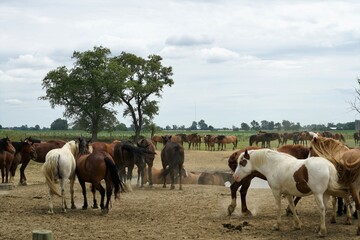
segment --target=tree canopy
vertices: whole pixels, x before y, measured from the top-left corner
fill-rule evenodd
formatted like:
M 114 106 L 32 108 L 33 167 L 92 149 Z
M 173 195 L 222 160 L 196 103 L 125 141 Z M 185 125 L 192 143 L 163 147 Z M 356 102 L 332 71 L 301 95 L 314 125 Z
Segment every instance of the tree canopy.
M 172 67 L 163 67 L 161 64 L 162 57 L 155 55 L 150 55 L 147 60 L 132 54 L 123 52 L 118 56 L 112 57 L 109 49 L 101 47 L 94 47 L 92 51 L 74 52 L 72 57 L 75 61 L 73 68 L 69 69 L 63 66 L 49 72 L 43 80 L 42 85 L 46 91 L 46 95 L 40 97 L 40 99 L 49 101 L 53 109 L 56 106 L 65 106 L 64 117 L 75 119 L 73 124 L 90 132 L 93 140 L 97 140 L 97 133 L 102 130 L 113 130 L 119 123 L 116 117 L 116 111 L 112 108 L 118 104 L 125 104 L 124 117 L 130 116 L 134 125 L 136 138 L 140 135 L 141 128 L 147 123 L 149 123 L 158 112 L 158 102 L 154 99 L 150 99 L 151 94 L 155 97 L 160 97 L 165 85 L 171 86 L 174 82 L 170 77 L 172 74 Z

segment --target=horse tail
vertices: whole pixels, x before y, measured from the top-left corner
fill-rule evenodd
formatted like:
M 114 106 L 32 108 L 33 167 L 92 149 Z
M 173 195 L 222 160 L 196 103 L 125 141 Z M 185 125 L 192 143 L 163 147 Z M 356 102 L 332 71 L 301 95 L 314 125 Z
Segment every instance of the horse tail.
M 114 188 L 115 199 L 119 198 L 119 194 L 121 190 L 124 191 L 124 185 L 119 176 L 117 172 L 117 170 L 116 166 L 113 161 L 113 160 L 107 157 L 105 157 L 104 160 L 106 164 L 107 170 L 110 175 L 111 179 L 112 184 L 113 183 L 115 190 Z
M 49 158 L 45 162 L 42 167 L 42 172 L 45 177 L 46 182 L 51 192 L 61 197 L 62 196 L 58 191 L 55 182 L 55 169 L 58 168 L 59 158 L 60 160 L 60 155 L 56 156 L 49 156 Z
M 340 184 L 339 183 L 339 177 L 338 172 L 333 164 L 329 162 L 329 171 L 330 177 L 328 186 L 328 190 L 336 192 L 337 191 L 342 190 L 345 188 Z

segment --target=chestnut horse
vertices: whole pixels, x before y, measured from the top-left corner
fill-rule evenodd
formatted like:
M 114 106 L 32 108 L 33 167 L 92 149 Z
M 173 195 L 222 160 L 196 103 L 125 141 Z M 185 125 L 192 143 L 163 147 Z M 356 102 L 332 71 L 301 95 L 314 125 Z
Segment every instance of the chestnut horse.
M 158 142 L 163 143 L 163 140 L 162 136 L 156 135 L 155 135 L 151 137 L 151 141 L 152 141 L 156 149 L 157 149 L 157 144 Z
M 89 141 L 87 141 L 83 138 L 79 138 L 79 153 L 76 159 L 76 174 L 78 178 L 79 182 L 81 186 L 84 199 L 84 203 L 82 209 L 87 209 L 88 205 L 86 193 L 86 189 L 85 182 L 91 183 L 91 191 L 93 195 L 93 208 L 98 208 L 95 196 L 95 190 L 99 190 L 101 197 L 100 204 L 101 212 L 105 214 L 109 212 L 109 204 L 111 197 L 113 189 L 114 188 L 115 199 L 119 198 L 120 190 L 124 190 L 123 184 L 120 179 L 118 175 L 116 166 L 114 161 L 109 153 L 100 150 L 90 153 L 89 148 Z M 105 180 L 106 190 L 104 188 L 101 184 L 101 180 Z M 104 206 L 105 193 L 106 191 L 106 202 Z
M 360 216 L 360 159 L 360 149 L 350 149 L 341 142 L 337 140 L 332 138 L 322 137 L 314 133 L 310 133 L 313 137 L 311 143 L 311 147 L 314 152 L 318 155 L 323 157 L 327 159 L 334 164 L 339 174 L 339 183 L 345 188 L 349 190 L 355 203 L 356 208 L 357 212 L 357 216 Z M 357 235 L 360 235 L 360 220 L 359 218 L 357 229 Z
M 138 168 L 138 180 L 137 185 L 143 187 L 144 183 L 144 179 L 147 179 L 148 179 L 150 187 L 153 185 L 153 179 L 152 174 L 153 162 L 155 158 L 155 154 L 147 154 L 143 157 L 145 158 L 145 162 L 147 165 L 147 178 L 144 177 L 145 168 L 143 172 L 142 170 Z M 155 147 L 151 140 L 144 139 L 140 139 L 137 143 L 137 147 L 145 149 L 153 153 L 155 153 Z M 141 178 L 141 184 L 140 181 L 140 176 Z
M 66 142 L 61 140 L 51 140 L 44 142 L 43 141 L 39 142 L 38 141 L 40 140 L 34 140 L 33 138 L 29 137 L 24 140 L 24 141 L 34 145 L 36 152 L 36 158 L 32 159 L 33 160 L 40 163 L 44 163 L 46 154 L 51 150 L 63 147 Z M 25 174 L 25 170 L 31 158 L 27 158 L 21 161 L 20 174 L 21 177 L 20 182 L 23 185 L 27 185 L 27 180 Z
M 16 151 L 11 141 L 7 136 L 6 138 L 4 138 L 0 139 L 0 165 L 2 177 L 2 183 L 6 182 L 7 184 L 9 181 L 9 174 L 11 166 L 14 156 L 15 151 Z
M 114 158 L 114 148 L 116 144 L 120 142 L 121 141 L 115 140 L 114 141 L 110 143 L 102 142 L 94 142 L 90 143 L 90 147 L 89 149 L 91 153 L 91 148 L 92 146 L 92 150 L 93 152 L 98 151 L 104 151 L 108 153 Z
M 29 162 L 31 159 L 35 159 L 37 156 L 36 151 L 34 145 L 30 142 L 21 141 L 19 142 L 13 142 L 13 146 L 14 146 L 16 150 L 13 162 L 12 163 L 10 170 L 11 174 L 11 178 L 10 181 L 12 181 L 15 175 L 15 174 L 18 164 L 25 162 Z M 21 170 L 20 175 L 19 185 L 24 185 L 24 180 L 25 176 Z

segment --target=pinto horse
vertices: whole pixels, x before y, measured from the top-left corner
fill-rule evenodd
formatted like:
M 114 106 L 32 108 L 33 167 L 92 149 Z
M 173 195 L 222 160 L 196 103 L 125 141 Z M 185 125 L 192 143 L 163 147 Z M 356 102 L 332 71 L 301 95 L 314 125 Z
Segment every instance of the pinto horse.
M 297 196 L 301 197 L 306 196 L 313 195 L 318 206 L 320 214 L 320 228 L 318 235 L 322 237 L 326 236 L 327 232 L 325 220 L 325 216 L 326 204 L 330 196 L 330 192 L 340 196 L 346 196 L 346 192 L 342 191 L 342 187 L 338 183 L 338 178 L 337 171 L 334 165 L 326 159 L 321 157 L 312 157 L 302 160 L 300 160 L 288 154 L 268 149 L 260 149 L 256 150 L 250 150 L 240 154 L 237 167 L 234 174 L 234 180 L 239 181 L 256 170 L 266 177 L 275 199 L 277 207 L 277 220 L 274 226 L 274 230 L 279 230 L 281 222 L 281 197 L 284 195 L 287 199 L 293 214 L 295 225 L 295 229 L 300 229 L 302 224 L 295 210 L 295 206 L 293 200 L 293 196 Z
M 58 196 L 62 197 L 62 211 L 66 212 L 67 207 L 65 193 L 65 188 L 67 179 L 71 180 L 70 181 L 71 206 L 72 210 L 76 208 L 74 202 L 74 183 L 76 174 L 75 173 L 76 163 L 75 158 L 79 151 L 79 144 L 73 140 L 66 143 L 62 148 L 52 149 L 46 154 L 46 158 L 45 162 L 42 167 L 42 173 L 44 174 L 46 182 L 49 188 L 49 194 L 50 198 L 49 209 L 48 213 L 53 215 L 53 195 L 55 194 Z M 61 191 L 61 195 L 58 191 L 55 184 L 57 179 L 60 179 Z
M 2 177 L 2 183 L 6 182 L 7 184 L 9 181 L 9 174 L 12 162 L 13 162 L 14 156 L 15 151 L 16 151 L 11 141 L 7 136 L 6 138 L 4 138 L 0 139 L 0 165 Z
M 171 141 L 171 136 L 167 137 L 163 137 L 164 139 L 165 145 L 161 152 L 161 158 L 163 170 L 163 188 L 166 188 L 166 178 L 169 173 L 170 173 L 171 182 L 171 186 L 170 189 L 175 189 L 175 173 L 176 169 L 178 171 L 179 179 L 179 189 L 182 190 L 182 176 L 181 171 L 183 167 L 184 161 L 184 150 L 183 146 L 179 143 Z
M 95 196 L 95 190 L 99 190 L 101 197 L 100 206 L 102 213 L 108 213 L 109 209 L 109 204 L 111 197 L 113 189 L 114 188 L 115 199 L 119 198 L 120 190 L 124 190 L 123 185 L 118 175 L 117 170 L 115 163 L 110 154 L 104 151 L 96 151 L 90 154 L 89 147 L 89 141 L 87 141 L 83 138 L 79 138 L 79 153 L 76 159 L 76 174 L 78 178 L 79 182 L 81 186 L 84 199 L 84 203 L 82 209 L 87 209 L 88 205 L 86 193 L 86 189 L 85 182 L 91 183 L 91 191 L 93 195 L 93 208 L 98 208 Z M 104 188 L 101 184 L 101 180 L 105 180 L 106 190 Z M 105 193 L 106 192 L 106 203 L 104 206 Z
M 316 154 L 325 158 L 329 160 L 336 168 L 339 174 L 339 183 L 345 188 L 349 190 L 353 199 L 354 200 L 357 212 L 357 216 L 360 216 L 360 159 L 360 149 L 350 149 L 341 142 L 335 139 L 331 138 L 322 137 L 314 133 L 310 133 L 313 137 L 311 144 L 311 148 Z M 357 235 L 360 235 L 360 220 L 358 220 Z
M 11 177 L 10 182 L 14 178 L 15 174 L 18 164 L 25 162 L 29 162 L 31 159 L 35 159 L 37 156 L 35 148 L 33 144 L 33 143 L 26 141 L 22 141 L 18 142 L 13 142 L 13 146 L 14 146 L 16 150 L 12 164 L 10 169 L 11 175 Z M 19 185 L 23 185 L 24 184 L 23 180 L 26 178 L 21 170 L 20 175 Z

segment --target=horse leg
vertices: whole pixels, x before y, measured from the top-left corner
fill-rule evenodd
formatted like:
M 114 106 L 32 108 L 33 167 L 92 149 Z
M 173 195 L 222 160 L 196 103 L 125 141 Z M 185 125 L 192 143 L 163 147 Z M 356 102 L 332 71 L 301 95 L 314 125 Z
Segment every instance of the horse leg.
M 61 183 L 61 187 L 62 203 L 62 210 L 65 214 L 66 212 L 67 207 L 66 200 L 66 196 L 65 192 L 66 180 L 68 179 L 64 178 L 61 178 L 60 185 Z
M 344 196 L 344 200 L 346 207 L 345 205 L 346 209 L 346 214 L 345 225 L 350 225 L 352 224 L 351 219 L 352 219 L 350 207 L 350 198 L 348 194 L 345 198 Z
M 95 194 L 96 194 L 96 190 L 93 183 L 92 185 L 91 183 L 91 191 L 93 195 L 93 204 L 92 208 L 97 209 L 98 207 L 98 206 Z
M 54 213 L 53 208 L 53 193 L 49 188 L 49 208 L 48 212 L 49 214 L 53 214 Z
M 175 189 L 175 182 L 174 169 L 170 169 L 170 175 L 171 181 L 171 185 L 170 189 L 173 190 L 171 189 Z M 181 176 L 181 173 L 180 174 Z
M 71 203 L 71 209 L 76 209 L 75 203 L 74 200 L 74 189 L 75 175 L 75 171 L 70 178 L 70 187 Z
M 28 163 L 29 163 L 30 159 L 25 159 L 24 161 L 23 159 L 20 169 L 20 178 L 19 185 L 23 185 L 23 186 L 27 185 L 27 180 L 24 172 L 26 167 L 27 167 Z
M 153 163 L 151 160 L 148 164 L 148 176 L 149 186 L 151 187 L 153 186 L 152 175 L 152 169 Z
M 100 207 L 102 211 L 103 212 L 105 208 L 104 204 L 105 194 L 105 190 L 100 183 L 98 183 L 96 188 L 98 189 L 101 195 Z
M 234 211 L 237 205 L 236 201 L 237 189 L 241 186 L 241 182 L 238 182 L 234 181 L 230 186 L 231 193 L 231 197 L 232 199 L 231 203 L 228 207 L 228 215 L 230 216 Z M 246 207 L 246 202 L 245 205 Z
M 289 204 L 286 210 L 286 216 L 289 216 L 293 214 L 293 212 L 291 210 Z M 299 201 L 301 198 L 302 197 L 294 197 L 294 205 L 296 206 Z
M 241 211 L 243 215 L 248 216 L 252 216 L 252 214 L 250 210 L 249 211 L 247 207 L 246 198 L 247 192 L 250 186 L 252 177 L 251 179 L 244 181 L 245 179 L 239 183 L 242 183 L 242 185 L 239 192 L 240 192 L 241 204 Z M 236 197 L 236 191 L 234 188 L 235 192 L 235 199 Z
M 294 199 L 292 195 L 286 195 L 287 201 L 288 199 L 289 206 L 292 212 L 293 212 L 294 224 L 295 222 L 294 228 L 297 229 L 301 229 L 301 226 L 302 224 L 296 213 L 295 208 Z
M 324 200 L 329 198 L 329 196 L 318 193 L 316 194 L 314 194 L 315 200 L 318 206 L 320 215 L 320 228 L 318 234 L 321 238 L 322 237 L 326 236 L 327 233 L 325 219 L 325 215 L 326 209 L 324 203 L 325 202 Z
M 182 167 L 183 166 L 179 165 L 179 190 L 182 190 L 182 175 L 181 170 L 182 172 Z
M 275 200 L 277 208 L 277 220 L 273 227 L 273 230 L 278 230 L 276 231 L 280 230 L 281 218 L 281 192 L 276 190 L 272 190 Z
M 79 182 L 81 186 L 84 200 L 84 203 L 82 207 L 83 210 L 86 210 L 88 206 L 87 198 L 86 193 L 86 188 L 85 183 L 84 181 L 80 181 L 79 179 Z
M 102 212 L 103 214 L 107 214 L 109 211 L 109 203 L 111 199 L 112 191 L 113 190 L 111 182 L 111 178 L 109 179 L 105 179 L 106 183 L 106 202 L 104 210 Z
M 350 185 L 350 192 L 352 196 L 355 203 L 355 206 L 357 211 L 358 221 L 357 234 L 359 237 L 360 233 L 360 202 L 359 189 L 357 185 L 359 183 L 355 182 L 351 184 Z
M 336 219 L 337 209 L 336 211 L 337 206 L 337 202 L 338 198 L 334 196 L 332 196 L 332 205 L 333 207 L 332 212 L 332 216 L 330 222 L 331 223 L 336 223 Z M 337 215 L 340 216 L 342 215 Z

